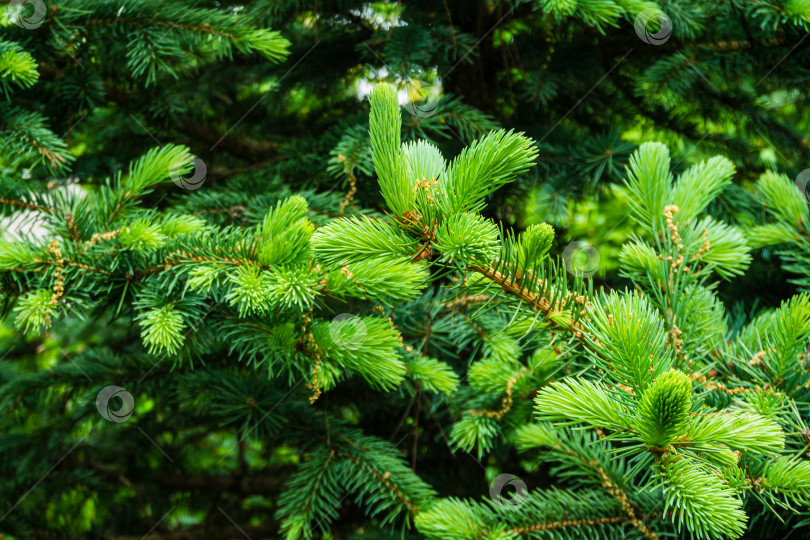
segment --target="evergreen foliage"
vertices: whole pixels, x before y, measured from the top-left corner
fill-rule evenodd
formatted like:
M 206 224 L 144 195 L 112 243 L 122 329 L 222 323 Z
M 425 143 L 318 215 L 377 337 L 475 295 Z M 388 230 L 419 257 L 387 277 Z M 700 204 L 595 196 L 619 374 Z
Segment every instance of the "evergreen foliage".
M 17 539 L 435 538 L 457 540 L 540 538 L 779 538 L 810 523 L 810 369 L 810 311 L 807 112 L 802 108 L 810 3 L 526 0 L 510 2 L 238 2 L 29 0 L 0 9 L 0 197 L 4 229 L 0 244 L 0 536 Z M 617 200 L 627 224 L 606 273 L 562 249 L 592 202 L 600 215 Z M 756 301 L 733 290 L 767 286 L 773 275 L 792 284 Z

